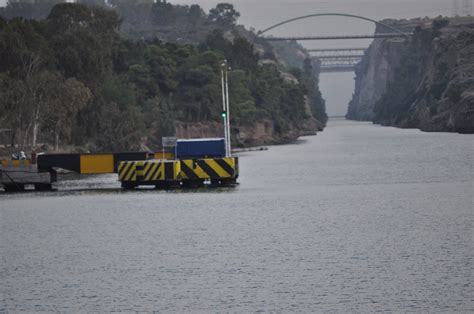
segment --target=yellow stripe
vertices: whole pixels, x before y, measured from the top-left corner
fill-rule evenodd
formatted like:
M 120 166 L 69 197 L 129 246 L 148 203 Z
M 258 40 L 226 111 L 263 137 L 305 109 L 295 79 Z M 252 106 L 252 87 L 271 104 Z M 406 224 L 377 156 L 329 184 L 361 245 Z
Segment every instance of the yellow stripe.
M 119 179 L 123 181 L 124 178 L 131 166 L 131 163 L 129 162 L 123 162 L 124 166 L 119 174 Z
M 193 160 L 186 160 L 185 159 L 184 164 L 188 166 L 189 169 L 191 169 L 191 171 L 195 173 L 196 177 L 197 175 L 199 179 L 206 179 L 209 177 L 206 172 L 205 172 L 196 164 L 195 164 Z
M 139 176 L 143 177 L 145 173 L 144 169 L 146 162 L 147 161 L 136 161 L 135 163 L 136 171 L 136 175 Z M 138 167 L 142 168 L 144 170 L 137 170 Z
M 206 159 L 205 161 L 207 165 L 211 168 L 222 178 L 229 178 L 230 176 L 230 174 L 225 171 L 219 164 L 218 165 L 214 159 Z
M 196 164 L 196 168 L 192 170 L 200 177 L 198 178 L 204 179 L 208 179 L 209 177 L 209 176 L 200 166 Z
M 235 164 L 236 159 L 234 158 L 228 157 L 224 157 L 226 158 L 222 158 L 226 163 L 234 169 L 235 169 L 235 166 L 236 162 Z
M 153 173 L 154 173 L 157 168 L 158 166 L 159 168 L 159 163 L 155 162 L 156 163 L 150 163 L 153 165 L 150 169 L 148 173 L 146 174 L 145 181 L 151 181 Z
M 124 167 L 121 172 L 119 177 L 121 181 L 126 181 L 126 177 L 129 172 L 129 170 L 131 174 L 132 173 L 135 171 L 131 170 L 132 169 L 133 162 L 125 162 L 126 165 Z M 129 173 L 128 178 L 130 175 Z
M 174 161 L 173 164 L 174 164 L 173 167 L 174 171 L 172 180 L 179 180 L 182 176 L 181 167 L 181 163 L 178 161 Z
M 130 165 L 128 173 L 125 174 L 125 176 L 124 180 L 127 181 L 131 181 L 133 176 L 134 176 L 136 172 L 134 163 L 132 162 L 130 162 Z
M 199 179 L 205 179 L 209 178 L 209 175 L 198 165 L 191 160 L 187 160 L 189 161 L 186 161 L 186 165 L 197 175 Z
M 160 153 L 155 153 L 154 156 L 155 160 L 156 159 L 173 160 L 174 158 L 174 153 L 170 152 L 165 152 L 163 155 L 163 152 L 158 152 Z
M 145 166 L 144 173 L 144 177 L 146 177 L 147 176 L 150 169 L 153 164 L 154 163 L 148 162 L 147 162 Z
M 88 155 L 80 155 L 80 174 L 97 174 L 110 173 L 114 173 L 114 159 L 113 154 L 95 154 L 91 155 L 87 154 Z
M 127 164 L 123 162 L 121 162 L 118 167 L 118 172 L 120 173 L 125 165 Z
M 186 160 L 182 160 L 182 163 L 189 168 L 191 168 L 188 163 L 189 161 Z M 185 173 L 186 172 L 182 172 L 182 178 L 189 179 Z
M 130 168 L 128 175 L 125 175 L 125 177 L 123 181 L 135 181 L 136 179 L 136 167 L 134 162 L 130 162 L 130 165 L 129 170 Z
M 11 166 L 12 167 L 29 166 L 31 165 L 31 160 L 27 159 L 23 159 L 25 160 L 2 160 L 2 165 L 3 167 L 7 167 Z
M 157 171 L 154 175 L 152 180 L 154 181 L 161 180 L 164 175 L 164 164 L 162 163 L 160 163 Z
M 123 179 L 124 171 L 128 164 L 127 162 L 121 162 L 119 165 L 118 169 L 119 179 L 120 180 L 122 180 Z

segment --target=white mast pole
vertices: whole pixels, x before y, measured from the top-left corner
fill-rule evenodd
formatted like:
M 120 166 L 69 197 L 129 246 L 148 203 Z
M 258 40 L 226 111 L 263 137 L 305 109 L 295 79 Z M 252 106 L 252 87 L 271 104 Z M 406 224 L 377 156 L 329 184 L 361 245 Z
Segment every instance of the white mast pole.
M 226 99 L 225 74 L 224 75 L 227 62 L 225 59 L 224 61 L 221 65 L 221 84 L 222 88 L 223 108 L 223 112 L 226 112 L 227 103 Z M 227 130 L 228 132 L 227 125 L 227 121 L 226 117 L 222 117 L 224 121 L 224 136 L 225 144 L 226 156 L 228 156 L 228 146 L 227 141 L 228 143 L 228 139 Z
M 228 70 L 229 72 L 230 68 L 229 66 L 228 68 L 226 63 L 225 75 L 226 91 L 226 100 L 227 98 L 226 105 L 226 118 L 227 134 L 228 140 L 227 145 L 227 150 L 228 154 L 227 157 L 231 157 L 232 152 L 231 149 L 231 139 L 230 122 L 229 97 Z

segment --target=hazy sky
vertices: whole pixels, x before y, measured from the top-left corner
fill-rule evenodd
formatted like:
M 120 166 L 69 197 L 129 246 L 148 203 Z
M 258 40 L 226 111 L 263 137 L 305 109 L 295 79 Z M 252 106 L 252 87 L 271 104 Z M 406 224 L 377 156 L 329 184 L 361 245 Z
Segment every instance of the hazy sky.
M 452 15 L 452 0 L 233 0 L 232 2 L 241 15 L 239 23 L 260 30 L 289 18 L 316 13 L 346 13 L 360 15 L 378 20 L 386 18 L 406 18 L 445 15 Z M 271 35 L 286 35 L 290 36 L 307 35 L 356 34 L 372 33 L 376 29 L 374 25 L 368 22 L 335 17 L 322 17 L 295 22 L 271 31 Z M 354 85 L 354 73 L 333 73 L 321 75 L 321 88 L 323 95 L 327 102 L 327 108 L 329 115 L 344 115 L 347 109 L 347 105 L 352 96 Z M 312 48 L 357 47 L 366 47 L 370 44 L 370 40 L 345 40 L 343 41 L 308 41 L 302 42 L 305 47 Z M 220 0 L 202 0 L 198 3 L 206 10 L 215 6 Z M 197 2 L 192 0 L 170 0 L 171 3 L 180 4 L 191 4 Z
M 386 18 L 405 18 L 444 15 L 450 15 L 452 10 L 452 0 L 447 0 L 233 0 L 232 2 L 241 15 L 239 23 L 260 30 L 286 19 L 314 13 L 345 13 L 359 15 L 378 20 Z M 350 34 L 367 33 L 373 32 L 374 26 L 369 22 L 338 17 L 321 17 L 313 19 L 302 20 L 271 31 L 272 35 L 309 35 L 318 34 L 325 35 L 346 33 Z M 310 46 L 346 46 L 350 43 L 366 47 L 368 41 L 349 41 L 338 42 L 305 42 L 304 44 Z M 207 11 L 223 0 L 169 0 L 169 2 L 179 4 L 190 4 L 198 2 Z
M 452 15 L 453 0 L 199 0 L 167 0 L 174 4 L 192 4 L 197 3 L 203 7 L 206 11 L 213 7 L 220 2 L 232 2 L 241 15 L 239 23 L 260 30 L 286 19 L 314 13 L 346 13 L 360 15 L 378 20 L 386 18 L 406 18 L 445 15 Z M 290 36 L 307 35 L 356 34 L 372 33 L 375 28 L 373 24 L 364 21 L 347 19 L 336 17 L 322 17 L 313 19 L 299 21 L 271 31 L 271 35 L 286 35 Z M 332 115 L 341 115 L 345 114 L 348 102 L 353 92 L 354 84 L 352 73 L 343 73 L 339 74 L 323 74 L 321 78 L 321 87 L 324 97 L 327 101 L 328 113 Z M 368 47 L 370 40 L 346 40 L 344 41 L 322 41 L 302 42 L 305 47 L 312 48 L 355 47 Z M 0 0 L 0 4 L 4 4 L 7 0 Z

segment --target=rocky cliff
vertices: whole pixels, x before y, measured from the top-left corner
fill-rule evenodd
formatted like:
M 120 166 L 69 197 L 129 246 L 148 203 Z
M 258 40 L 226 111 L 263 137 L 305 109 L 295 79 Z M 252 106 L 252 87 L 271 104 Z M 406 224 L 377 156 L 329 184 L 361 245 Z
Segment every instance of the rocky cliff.
M 239 35 L 246 38 L 254 43 L 256 52 L 261 56 L 260 65 L 271 64 L 276 66 L 279 70 L 281 79 L 292 84 L 304 83 L 306 87 L 305 94 L 305 111 L 306 117 L 295 124 L 289 124 L 284 132 L 277 132 L 278 126 L 270 118 L 250 124 L 232 124 L 231 132 L 233 145 L 237 147 L 246 147 L 292 143 L 302 136 L 315 135 L 319 132 L 324 130 L 328 119 L 326 113 L 325 102 L 319 89 L 320 64 L 315 60 L 310 58 L 309 53 L 301 46 L 295 42 L 278 43 L 274 45 L 260 39 L 239 26 L 238 31 Z M 178 138 L 198 138 L 223 137 L 223 127 L 221 123 L 210 121 L 206 122 L 192 123 L 181 121 L 175 121 L 175 133 Z M 227 32 L 226 35 L 229 40 L 234 40 L 235 32 Z M 232 116 L 232 98 L 231 100 L 231 118 Z
M 434 20 L 420 19 L 406 21 L 384 21 L 406 31 L 414 29 L 415 35 L 409 40 L 375 40 L 366 53 L 362 62 L 357 66 L 355 94 L 349 105 L 347 118 L 357 120 L 366 120 L 385 125 L 409 128 L 419 128 L 426 131 L 448 131 L 466 133 L 474 133 L 474 18 L 461 18 L 445 19 L 439 18 Z M 384 32 L 379 27 L 377 32 Z
M 233 145 L 237 147 L 251 147 L 276 144 L 283 144 L 293 142 L 301 136 L 316 135 L 317 131 L 322 131 L 325 125 L 314 118 L 308 99 L 306 99 L 306 113 L 309 118 L 303 121 L 298 127 L 291 126 L 287 132 L 279 133 L 275 131 L 274 121 L 266 120 L 249 125 L 233 125 L 231 131 Z M 206 138 L 223 137 L 223 124 L 214 122 L 200 123 L 189 123 L 178 121 L 175 124 L 177 138 Z

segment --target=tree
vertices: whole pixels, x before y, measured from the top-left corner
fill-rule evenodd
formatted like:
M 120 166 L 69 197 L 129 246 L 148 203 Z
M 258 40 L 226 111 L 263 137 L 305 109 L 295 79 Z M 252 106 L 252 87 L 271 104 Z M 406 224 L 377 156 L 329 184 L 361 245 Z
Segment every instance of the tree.
M 437 31 L 443 28 L 448 26 L 450 24 L 450 20 L 448 18 L 438 17 L 432 22 L 432 26 L 435 31 Z
M 201 18 L 205 15 L 200 6 L 195 4 L 194 4 L 192 5 L 191 5 L 189 10 L 188 17 L 190 24 L 194 26 L 198 23 Z
M 305 91 L 312 106 L 324 105 L 314 79 L 314 70 L 309 59 L 305 64 L 305 69 L 296 73 L 297 83 L 283 80 L 279 67 L 272 65 L 259 65 L 259 55 L 250 41 L 235 34 L 232 42 L 224 36 L 225 28 L 234 25 L 239 15 L 230 4 L 218 4 L 209 18 L 213 23 L 204 23 L 205 15 L 199 6 L 174 6 L 163 1 L 154 4 L 152 0 L 116 0 L 112 3 L 118 12 L 134 11 L 126 16 L 133 16 L 140 25 L 147 24 L 146 31 L 171 28 L 152 25 L 150 15 L 162 22 L 178 24 L 189 33 L 210 34 L 200 46 L 157 40 L 132 40 L 121 37 L 119 32 L 120 20 L 116 12 L 96 6 L 68 3 L 56 4 L 45 21 L 30 21 L 19 18 L 8 20 L 0 19 L 0 125 L 15 129 L 24 143 L 52 142 L 57 149 L 60 144 L 86 145 L 92 151 L 138 150 L 143 142 L 156 148 L 162 136 L 175 134 L 175 121 L 190 122 L 219 122 L 222 108 L 221 79 L 221 63 L 226 58 L 232 67 L 229 77 L 229 90 L 233 109 L 232 120 L 238 125 L 255 123 L 264 120 L 273 120 L 277 133 L 299 127 L 305 118 Z M 44 0 L 49 3 L 61 0 Z
M 166 2 L 166 1 L 163 2 L 160 0 L 152 5 L 152 15 L 153 23 L 159 25 L 168 25 L 174 22 L 176 17 L 175 14 L 175 7 L 171 4 Z
M 172 57 L 166 49 L 157 45 L 151 45 L 146 49 L 145 56 L 145 61 L 150 70 L 150 74 L 153 79 L 157 82 L 161 90 L 166 93 L 170 93 L 174 91 L 177 85 L 175 78 L 176 72 L 176 64 Z
M 236 70 L 229 73 L 229 82 L 230 98 L 232 101 L 232 122 L 238 125 L 250 125 L 257 121 L 261 118 L 261 112 L 258 111 L 255 104 L 255 100 L 248 85 L 252 82 L 246 72 L 242 70 Z
M 246 39 L 242 37 L 236 37 L 232 44 L 232 49 L 230 50 L 231 54 L 229 60 L 233 66 L 250 71 L 255 71 L 258 67 L 259 55 L 255 53 L 254 46 Z
M 199 121 L 218 120 L 222 105 L 220 83 L 220 65 L 222 58 L 220 55 L 214 52 L 207 51 L 207 52 L 192 55 L 183 63 L 178 72 L 178 79 L 180 83 L 177 89 L 178 92 L 176 96 L 177 108 L 181 114 L 180 118 L 186 121 L 201 122 Z
M 132 2 L 129 0 L 108 0 L 109 3 L 114 6 L 118 6 L 131 4 L 136 5 L 152 5 L 154 2 L 154 0 L 135 0 Z
M 73 78 L 63 80 L 58 75 L 56 84 L 50 92 L 51 99 L 49 100 L 47 116 L 45 120 L 48 124 L 49 128 L 54 134 L 55 150 L 59 150 L 60 138 L 62 138 L 69 143 L 72 138 L 72 131 L 78 112 L 84 108 L 92 97 L 91 91 L 81 82 Z
M 127 107 L 121 110 L 117 104 L 113 103 L 109 103 L 101 108 L 100 117 L 102 122 L 99 129 L 100 135 L 97 140 L 99 150 L 106 152 L 131 151 L 136 151 L 140 150 L 143 125 L 143 118 L 140 109 L 134 106 Z
M 217 6 L 209 11 L 209 20 L 222 26 L 227 28 L 231 27 L 236 24 L 237 21 L 241 14 L 235 10 L 233 5 L 229 3 L 218 3 Z
M 20 142 L 24 143 L 26 135 L 24 132 L 19 132 L 23 126 L 27 124 L 29 119 L 29 108 L 26 106 L 24 89 L 24 81 L 11 78 L 5 73 L 0 73 L 0 125 L 14 130 L 16 135 L 20 137 Z
M 120 20 L 115 12 L 96 7 L 89 7 L 82 5 L 67 3 L 63 3 L 55 6 L 48 17 L 47 22 L 47 35 L 50 39 L 50 46 L 54 48 L 60 69 L 66 77 L 75 77 L 90 83 L 99 84 L 98 81 L 110 72 L 112 67 L 111 57 L 114 46 L 118 38 L 117 32 L 120 24 Z
M 231 51 L 231 44 L 224 36 L 223 32 L 220 30 L 214 30 L 207 35 L 205 42 L 201 47 L 202 52 L 203 51 L 210 50 L 214 51 L 219 52 L 224 56 L 230 55 Z
M 76 0 L 77 3 L 92 6 L 100 6 L 105 7 L 106 5 L 106 1 L 104 0 Z

